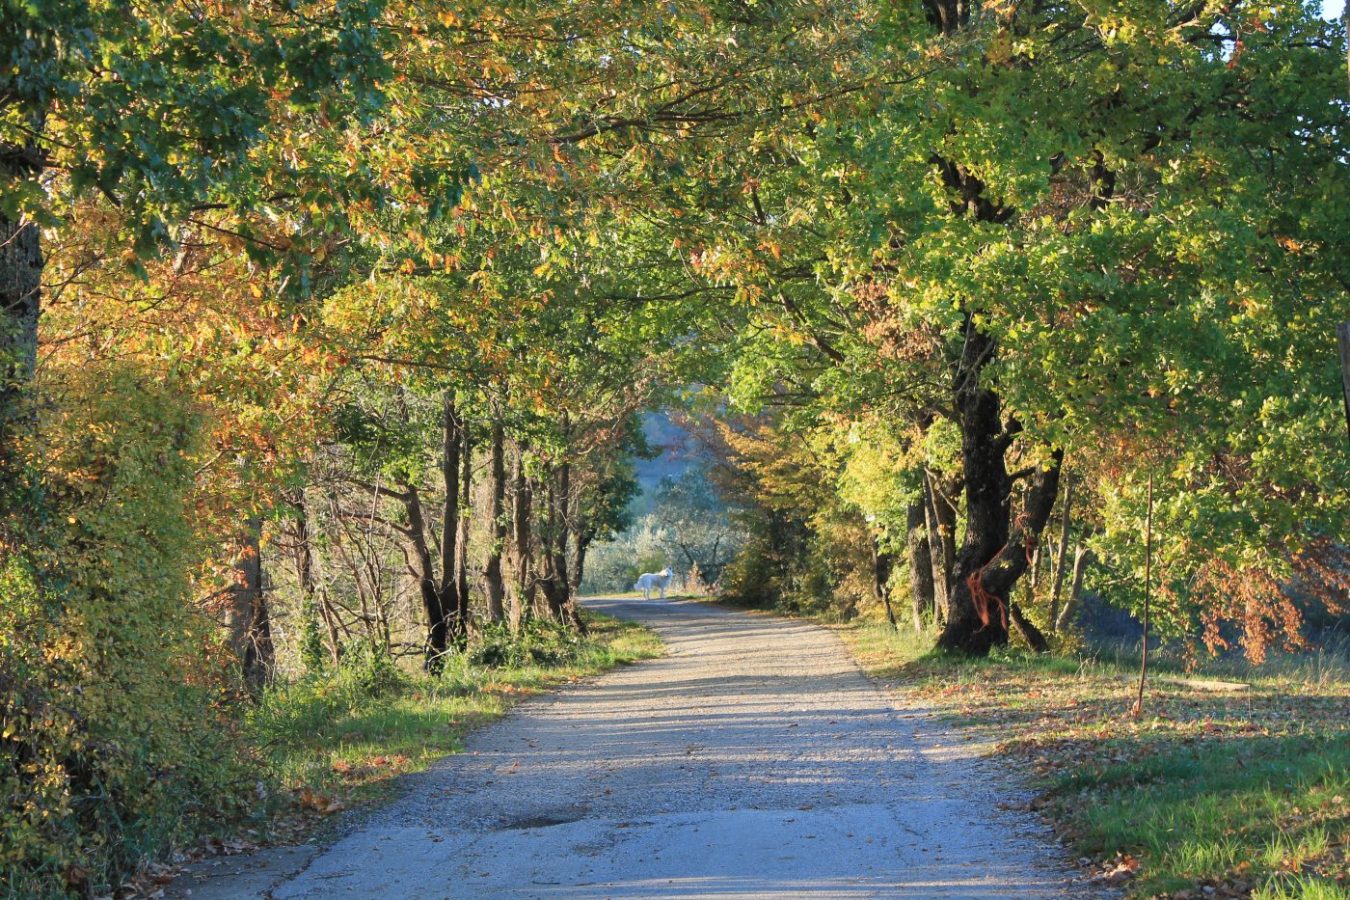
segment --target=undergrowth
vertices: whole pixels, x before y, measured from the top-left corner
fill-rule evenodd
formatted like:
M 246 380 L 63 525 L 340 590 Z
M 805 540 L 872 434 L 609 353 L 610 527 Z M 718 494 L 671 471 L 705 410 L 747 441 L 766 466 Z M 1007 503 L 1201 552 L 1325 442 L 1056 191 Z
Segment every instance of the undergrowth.
M 353 804 L 376 800 L 389 792 L 396 776 L 421 770 L 437 759 L 460 750 L 467 732 L 503 714 L 514 704 L 545 689 L 662 653 L 659 641 L 648 629 L 588 611 L 584 615 L 591 633 L 585 638 L 550 623 L 532 623 L 517 637 L 500 628 L 488 628 L 462 653 L 450 654 L 439 676 L 402 669 L 386 656 L 370 652 L 348 657 L 340 671 L 323 677 L 311 677 L 271 689 L 249 719 L 248 730 L 254 742 L 263 749 L 267 766 L 282 790 L 284 805 L 320 816 Z

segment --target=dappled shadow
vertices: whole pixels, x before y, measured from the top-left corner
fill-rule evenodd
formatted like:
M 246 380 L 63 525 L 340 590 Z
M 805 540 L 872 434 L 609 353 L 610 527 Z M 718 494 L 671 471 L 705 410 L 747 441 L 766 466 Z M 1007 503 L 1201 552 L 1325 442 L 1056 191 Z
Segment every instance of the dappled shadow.
M 455 896 L 747 896 L 784 895 L 939 897 L 1061 896 L 1065 881 L 1032 817 L 1000 810 L 988 771 L 920 730 L 941 731 L 931 719 L 894 706 L 854 665 L 834 634 L 810 625 L 742 614 L 690 602 L 590 601 L 586 606 L 657 628 L 670 654 L 523 704 L 500 723 L 469 736 L 464 751 L 412 780 L 408 796 L 373 825 L 350 836 L 275 896 L 369 895 L 370 873 L 378 870 L 385 894 L 423 896 L 428 871 L 456 887 Z

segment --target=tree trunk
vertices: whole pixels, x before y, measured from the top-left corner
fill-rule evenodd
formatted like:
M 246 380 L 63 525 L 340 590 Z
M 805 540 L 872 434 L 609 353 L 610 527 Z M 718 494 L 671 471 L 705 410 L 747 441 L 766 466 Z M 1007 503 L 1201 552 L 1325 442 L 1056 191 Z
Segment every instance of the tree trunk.
M 437 583 L 433 558 L 426 536 L 426 525 L 418 491 L 414 485 L 404 485 L 401 495 L 409 522 L 408 527 L 404 534 L 408 542 L 409 556 L 415 564 L 414 569 L 426 622 L 427 632 L 424 650 L 424 668 L 430 672 L 439 672 L 443 665 L 443 658 L 449 648 L 449 633 L 448 612 L 442 604 L 442 594 Z
M 472 436 L 467 420 L 461 422 L 462 445 L 460 483 L 460 513 L 458 522 L 456 570 L 459 631 L 458 640 L 461 648 L 466 644 L 470 625 L 470 584 L 468 558 L 469 527 L 472 502 Z
M 316 577 L 307 501 L 304 489 L 300 488 L 294 491 L 288 500 L 296 512 L 294 538 L 294 564 L 297 581 L 304 601 L 311 604 L 318 612 L 325 629 L 326 645 L 331 661 L 335 668 L 340 663 L 341 647 L 335 615 Z
M 16 443 L 32 422 L 26 397 L 34 374 L 37 350 L 41 276 L 43 267 L 39 228 L 30 221 L 15 220 L 0 214 L 0 484 L 7 487 L 16 483 L 17 471 Z M 0 176 L 8 180 L 22 176 L 15 163 L 0 162 Z M 5 144 L 0 144 L 0 160 L 7 160 L 21 152 Z
M 1072 620 L 1073 615 L 1081 598 L 1082 590 L 1086 567 L 1091 562 L 1091 551 L 1080 543 L 1075 549 L 1072 583 L 1067 599 L 1055 622 L 1055 627 L 1058 632 L 1064 630 Z
M 568 596 L 570 583 L 567 547 L 571 514 L 571 464 L 565 461 L 559 468 L 556 490 L 553 496 L 556 506 L 556 518 L 551 516 L 550 540 L 553 556 L 552 570 L 558 586 L 560 594 L 564 597 Z
M 489 619 L 496 624 L 506 619 L 504 604 L 505 590 L 502 568 L 502 555 L 507 536 L 506 523 L 504 517 L 505 483 L 504 448 L 504 431 L 500 422 L 494 422 L 491 430 L 489 460 L 488 514 L 491 538 L 483 571 L 483 582 L 488 608 Z
M 1073 495 L 1073 480 L 1069 477 L 1066 481 L 1062 504 L 1059 540 L 1054 568 L 1049 611 L 1049 627 L 1053 634 L 1058 628 L 1059 608 L 1064 579 L 1068 543 L 1071 521 L 1071 511 Z
M 231 587 L 224 619 L 230 645 L 240 660 L 243 677 L 248 686 L 256 691 L 269 681 L 274 671 L 275 661 L 270 626 L 270 618 L 263 586 L 263 574 L 260 547 L 261 522 L 252 518 L 247 523 L 241 537 L 241 549 L 234 563 L 235 581 Z
M 869 542 L 872 560 L 872 587 L 874 596 L 883 606 L 888 622 L 893 629 L 898 629 L 898 622 L 890 599 L 889 582 L 893 568 L 893 560 L 890 554 L 880 549 L 878 536 L 873 535 Z
M 916 631 L 922 632 L 924 616 L 932 613 L 935 603 L 935 587 L 930 547 L 927 534 L 924 498 L 922 496 L 909 505 L 907 520 L 907 549 L 910 577 L 913 623 Z
M 580 595 L 580 590 L 584 577 L 584 571 L 585 561 L 592 538 L 586 531 L 573 532 L 573 558 L 570 570 L 570 595 L 574 602 Z
M 438 586 L 439 602 L 446 625 L 447 641 L 457 645 L 463 642 L 465 634 L 456 572 L 458 559 L 457 549 L 459 529 L 460 468 L 462 424 L 451 393 L 447 391 L 443 404 L 443 444 L 442 479 L 444 491 L 440 552 L 440 577 Z
M 1005 455 L 1019 429 L 1014 421 L 1003 427 L 999 396 L 980 381 L 981 371 L 994 355 L 994 341 L 967 321 L 962 358 L 954 373 L 953 394 L 961 428 L 967 523 L 965 537 L 954 568 L 954 586 L 949 617 L 937 644 L 940 649 L 982 656 L 1008 641 L 1008 608 L 1011 589 L 1028 566 L 1027 546 L 1039 536 L 1052 508 L 1057 490 L 1061 452 L 1056 450 L 1050 467 L 1035 472 L 1028 496 L 1025 518 L 1013 535 L 1010 497 L 1012 482 L 1006 467 Z
M 565 560 L 557 548 L 560 525 L 558 491 L 553 470 L 546 475 L 545 518 L 540 536 L 540 575 L 538 579 L 543 604 L 539 610 L 540 614 L 559 622 L 566 621 L 566 613 L 564 607 L 566 596 Z
M 948 498 L 948 492 L 936 473 L 925 472 L 926 504 L 925 515 L 929 541 L 935 604 L 940 622 L 945 622 L 949 617 L 949 610 L 952 591 L 952 572 L 955 556 L 955 536 L 957 511 Z
M 532 506 L 531 482 L 525 473 L 524 465 L 525 445 L 518 442 L 512 461 L 511 526 L 509 552 L 509 559 L 512 576 L 508 596 L 508 621 L 512 631 L 518 630 L 522 620 L 532 610 L 535 591 L 533 573 L 531 569 L 531 526 Z
M 1009 606 L 1009 613 L 1012 624 L 1034 652 L 1041 653 L 1047 653 L 1050 649 L 1048 640 L 1036 625 L 1022 613 L 1020 606 L 1016 602 L 1010 601 Z

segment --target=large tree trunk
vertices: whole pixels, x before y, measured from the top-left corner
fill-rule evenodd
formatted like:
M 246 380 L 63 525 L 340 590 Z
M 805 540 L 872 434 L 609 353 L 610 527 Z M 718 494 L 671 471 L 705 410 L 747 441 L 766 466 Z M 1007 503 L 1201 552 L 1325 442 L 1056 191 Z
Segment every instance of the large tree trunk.
M 465 636 L 457 575 L 460 493 L 460 469 L 462 424 L 451 393 L 447 391 L 443 404 L 443 443 L 442 478 L 444 495 L 440 550 L 440 576 L 438 588 L 439 601 L 446 626 L 447 640 L 457 645 L 461 644 Z
M 1050 513 L 1057 490 L 1061 453 L 1056 450 L 1049 467 L 1035 472 L 1027 500 L 1025 516 L 1014 535 L 1011 518 L 1011 479 L 1006 467 L 1005 455 L 1019 429 L 1015 422 L 1003 425 L 999 396 L 979 380 L 981 372 L 994 355 L 994 341 L 967 321 L 962 357 L 954 372 L 953 391 L 961 429 L 967 524 L 965 537 L 953 570 L 954 587 L 948 621 L 937 642 L 940 649 L 982 656 L 1007 643 L 1010 590 L 1028 566 L 1027 545 L 1038 538 Z
M 260 550 L 260 522 L 250 519 L 242 533 L 240 551 L 234 562 L 235 582 L 230 588 L 224 620 L 230 646 L 239 658 L 244 679 L 250 688 L 256 691 L 269 681 L 276 666 L 270 626 L 270 618 L 263 585 L 263 574 Z
M 489 460 L 488 514 L 490 525 L 491 540 L 483 570 L 483 581 L 487 602 L 489 619 L 496 624 L 505 620 L 505 589 L 502 567 L 502 555 L 507 536 L 506 523 L 504 519 L 505 484 L 504 445 L 504 430 L 500 422 L 494 422 L 491 430 Z
M 924 615 L 931 614 L 935 604 L 935 587 L 930 547 L 926 527 L 925 502 L 922 496 L 909 505 L 907 520 L 907 552 L 910 577 L 911 600 L 913 623 L 916 631 L 922 631 Z

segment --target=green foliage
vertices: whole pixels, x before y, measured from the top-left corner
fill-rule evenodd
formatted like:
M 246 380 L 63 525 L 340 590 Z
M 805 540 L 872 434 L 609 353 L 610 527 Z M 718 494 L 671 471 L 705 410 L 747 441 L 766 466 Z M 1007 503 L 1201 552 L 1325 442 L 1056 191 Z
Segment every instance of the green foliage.
M 198 549 L 184 502 L 193 472 L 187 455 L 196 427 L 168 387 L 151 387 L 140 372 L 114 368 L 85 374 L 65 387 L 58 418 L 44 424 L 43 512 L 61 525 L 46 529 L 46 545 L 31 544 L 28 557 L 11 551 L 4 558 L 0 614 L 0 713 L 6 750 L 1 777 L 7 802 L 0 814 L 0 882 L 13 894 L 40 894 L 107 889 L 148 856 L 238 816 L 253 782 L 228 716 L 225 660 L 202 662 L 203 648 L 213 646 L 206 623 L 191 612 L 189 574 Z M 127 613 L 127 598 L 135 598 L 135 616 Z
M 574 631 L 561 623 L 531 618 L 523 624 L 520 630 L 514 633 L 504 624 L 488 625 L 475 636 L 467 652 L 467 659 L 474 665 L 495 669 L 517 669 L 531 666 L 554 667 L 568 665 L 576 661 L 585 646 L 583 639 Z

